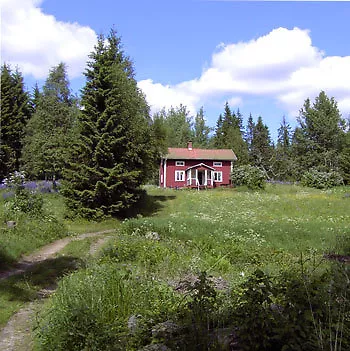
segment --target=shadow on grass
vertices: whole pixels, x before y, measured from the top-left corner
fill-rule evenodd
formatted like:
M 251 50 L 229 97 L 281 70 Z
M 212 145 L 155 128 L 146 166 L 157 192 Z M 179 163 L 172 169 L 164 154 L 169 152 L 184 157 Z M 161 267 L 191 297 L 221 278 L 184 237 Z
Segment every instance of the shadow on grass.
M 3 248 L 0 247 L 0 271 L 3 270 L 4 270 L 11 266 L 15 261 L 11 256 L 6 253 Z
M 160 210 L 164 207 L 163 203 L 176 198 L 176 195 L 150 195 L 145 192 L 143 192 L 140 197 L 139 201 L 132 207 L 122 212 L 121 215 L 124 218 L 131 218 L 136 216 L 141 215 L 145 217 L 149 217 L 154 215 Z
M 0 281 L 0 295 L 6 295 L 8 300 L 11 301 L 27 302 L 35 300 L 38 298 L 38 292 L 43 289 L 49 289 L 51 290 L 55 288 L 58 280 L 63 276 L 81 267 L 83 263 L 79 258 L 62 256 L 61 257 L 50 259 L 31 265 L 29 269 L 24 273 L 12 276 L 4 280 Z

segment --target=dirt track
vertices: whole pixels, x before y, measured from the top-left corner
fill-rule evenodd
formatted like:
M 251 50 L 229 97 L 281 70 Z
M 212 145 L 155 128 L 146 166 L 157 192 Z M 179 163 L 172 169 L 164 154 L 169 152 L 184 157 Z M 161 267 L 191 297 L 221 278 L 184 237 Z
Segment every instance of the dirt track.
M 48 287 L 38 292 L 38 300 L 34 302 L 29 303 L 15 314 L 11 318 L 5 327 L 0 332 L 0 351 L 28 351 L 32 350 L 31 326 L 36 311 L 38 311 L 40 307 L 40 300 L 44 297 L 46 297 L 55 291 Z M 97 242 L 92 244 L 90 250 L 90 255 L 94 255 L 97 251 L 111 236 L 103 236 L 109 233 L 115 232 L 114 228 L 113 230 L 108 230 L 90 233 L 85 233 L 75 237 L 69 237 L 58 240 L 43 247 L 34 253 L 22 258 L 15 267 L 6 271 L 0 272 L 0 280 L 3 280 L 14 275 L 24 273 L 36 264 L 40 263 L 48 259 L 52 258 L 64 248 L 69 242 L 77 240 L 83 240 L 87 238 L 102 236 Z

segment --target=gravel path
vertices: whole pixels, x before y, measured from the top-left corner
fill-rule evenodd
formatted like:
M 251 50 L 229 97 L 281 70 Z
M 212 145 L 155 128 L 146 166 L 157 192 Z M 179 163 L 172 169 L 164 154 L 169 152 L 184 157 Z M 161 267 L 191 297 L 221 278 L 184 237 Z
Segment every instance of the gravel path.
M 40 308 L 42 299 L 50 295 L 55 290 L 49 287 L 47 287 L 38 292 L 38 300 L 27 304 L 26 306 L 13 315 L 5 327 L 0 332 L 0 351 L 31 351 L 33 346 L 31 335 L 31 328 L 35 314 Z M 96 237 L 115 232 L 115 229 L 111 230 L 89 233 L 85 233 L 75 237 L 61 239 L 54 242 L 43 247 L 34 253 L 25 257 L 20 261 L 18 263 L 16 267 L 4 272 L 0 272 L 0 281 L 14 275 L 24 273 L 34 265 L 53 257 L 69 243 L 76 240 L 83 240 L 86 238 Z M 91 245 L 89 253 L 93 256 L 98 250 L 111 236 L 103 236 L 96 242 Z

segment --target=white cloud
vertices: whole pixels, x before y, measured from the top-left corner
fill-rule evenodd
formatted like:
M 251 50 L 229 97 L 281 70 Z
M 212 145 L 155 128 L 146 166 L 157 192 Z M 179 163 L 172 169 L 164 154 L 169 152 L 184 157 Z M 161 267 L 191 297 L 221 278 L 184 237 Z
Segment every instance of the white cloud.
M 43 0 L 1 0 L 1 42 L 2 62 L 8 62 L 19 67 L 23 74 L 32 76 L 37 79 L 46 77 L 48 73 L 49 69 L 61 62 L 65 62 L 68 67 L 68 73 L 71 78 L 80 76 L 84 70 L 88 54 L 91 52 L 96 41 L 96 33 L 90 28 L 86 26 L 82 26 L 77 23 L 68 23 L 57 21 L 54 16 L 43 13 L 39 6 Z
M 167 85 L 163 85 L 159 83 L 154 83 L 152 79 L 142 80 L 143 81 L 138 82 L 138 86 L 142 91 L 146 93 L 148 103 L 150 106 L 153 112 L 161 110 L 164 107 L 168 109 L 172 106 L 175 107 L 181 104 L 185 105 L 193 116 L 196 112 L 196 105 L 199 101 L 199 97 L 193 94 L 187 94 L 187 90 L 186 87 L 171 87 Z
M 334 56 L 328 57 L 318 48 L 313 46 L 309 31 L 296 28 L 290 29 L 278 28 L 265 35 L 251 41 L 228 44 L 220 44 L 212 56 L 212 61 L 208 68 L 203 71 L 201 76 L 179 84 L 165 86 L 148 80 L 148 85 L 140 82 L 140 86 L 153 106 L 175 105 L 180 102 L 184 104 L 188 101 L 198 109 L 198 103 L 204 104 L 214 97 L 218 98 L 229 95 L 234 96 L 233 105 L 237 102 L 244 103 L 244 98 L 248 96 L 266 97 L 275 99 L 276 103 L 288 111 L 291 116 L 295 116 L 306 98 L 313 99 L 321 90 L 325 90 L 328 95 L 333 96 L 339 103 L 339 107 L 346 116 L 350 111 L 349 105 L 350 87 L 350 56 L 342 57 Z M 167 99 L 161 99 L 166 95 Z

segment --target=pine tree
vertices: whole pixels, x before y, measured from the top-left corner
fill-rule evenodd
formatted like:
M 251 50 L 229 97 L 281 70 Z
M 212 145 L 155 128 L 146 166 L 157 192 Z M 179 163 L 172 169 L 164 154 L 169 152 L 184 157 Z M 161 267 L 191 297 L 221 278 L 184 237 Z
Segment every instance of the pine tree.
M 195 118 L 194 129 L 194 136 L 193 141 L 195 146 L 199 148 L 207 148 L 209 144 L 209 134 L 211 130 L 211 128 L 206 125 L 206 121 L 205 120 L 203 107 L 201 107 Z
M 25 144 L 23 151 L 23 168 L 31 178 L 53 179 L 61 177 L 65 162 L 68 156 L 68 152 L 74 140 L 75 129 L 74 128 L 78 113 L 77 102 L 71 93 L 69 87 L 65 64 L 61 63 L 59 65 L 51 69 L 47 79 L 43 87 L 43 91 L 38 98 L 36 111 L 28 123 L 26 131 Z
M 151 142 L 151 120 L 149 116 L 149 110 L 144 97 L 137 87 L 131 62 L 121 49 L 121 42 L 113 29 L 105 40 L 104 36 L 100 35 L 96 46 L 90 57 L 85 74 L 87 81 L 82 93 L 82 109 L 79 120 L 80 124 L 80 130 L 79 139 L 74 148 L 68 165 L 66 169 L 63 193 L 66 197 L 69 208 L 87 217 L 97 217 L 103 215 L 115 215 L 134 204 L 140 195 L 139 187 L 149 176 L 157 155 Z
M 0 135 L 0 179 L 6 177 L 9 173 L 20 169 L 20 161 L 23 144 L 24 130 L 27 122 L 30 117 L 29 95 L 24 89 L 24 84 L 22 74 L 17 70 L 13 73 L 9 65 L 5 64 L 1 68 L 1 112 Z

